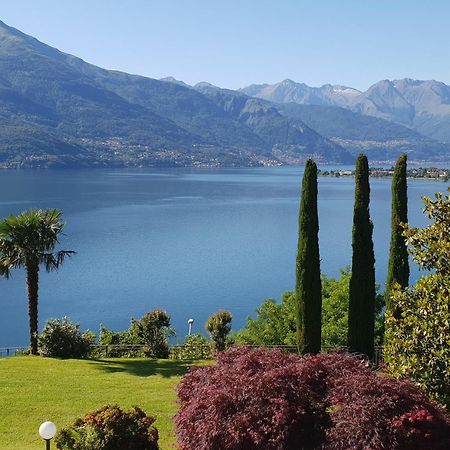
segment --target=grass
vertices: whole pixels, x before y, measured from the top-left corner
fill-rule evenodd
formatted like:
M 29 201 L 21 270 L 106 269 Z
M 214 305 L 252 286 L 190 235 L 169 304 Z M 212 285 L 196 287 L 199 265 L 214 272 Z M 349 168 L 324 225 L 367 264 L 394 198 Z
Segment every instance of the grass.
M 0 360 L 0 450 L 32 450 L 43 448 L 43 444 L 38 434 L 38 427 L 45 420 L 52 420 L 60 430 L 87 412 L 106 404 L 118 404 L 122 407 L 140 406 L 146 413 L 157 417 L 155 424 L 159 432 L 161 449 L 171 449 L 175 440 L 172 429 L 172 418 L 177 410 L 175 386 L 192 363 L 180 361 L 164 360 L 132 359 L 74 360 L 63 360 L 27 356 L 7 358 Z

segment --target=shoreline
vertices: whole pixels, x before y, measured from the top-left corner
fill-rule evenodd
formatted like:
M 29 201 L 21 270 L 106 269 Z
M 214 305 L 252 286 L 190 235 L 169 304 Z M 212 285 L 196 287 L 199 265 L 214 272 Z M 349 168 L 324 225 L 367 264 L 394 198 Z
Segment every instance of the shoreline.
M 407 179 L 418 179 L 433 180 L 447 182 L 450 178 L 450 169 L 442 168 L 431 167 L 427 168 L 417 168 L 407 169 Z M 356 174 L 354 170 L 330 170 L 330 171 L 318 169 L 318 176 L 329 177 L 352 177 Z M 394 167 L 389 169 L 372 167 L 369 170 L 369 176 L 375 178 L 391 178 L 394 174 Z

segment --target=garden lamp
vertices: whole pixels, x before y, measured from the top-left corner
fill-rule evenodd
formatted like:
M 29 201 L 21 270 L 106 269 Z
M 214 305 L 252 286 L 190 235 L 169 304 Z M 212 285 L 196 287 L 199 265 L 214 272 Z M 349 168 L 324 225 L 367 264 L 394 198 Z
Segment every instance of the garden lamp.
M 46 421 L 41 424 L 39 428 L 39 433 L 40 437 L 46 441 L 46 450 L 50 450 L 50 443 L 51 439 L 55 436 L 56 432 L 56 427 L 54 423 L 49 421 Z
M 191 336 L 192 330 L 192 325 L 194 321 L 192 318 L 188 320 L 188 336 Z

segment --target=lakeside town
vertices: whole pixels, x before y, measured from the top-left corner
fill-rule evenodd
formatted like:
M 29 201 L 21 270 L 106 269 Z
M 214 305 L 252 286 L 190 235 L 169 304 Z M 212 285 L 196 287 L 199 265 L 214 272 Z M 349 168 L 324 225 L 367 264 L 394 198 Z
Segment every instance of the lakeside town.
M 407 178 L 416 179 L 426 179 L 430 180 L 434 179 L 437 181 L 447 182 L 450 178 L 450 169 L 432 167 L 424 168 L 421 167 L 417 168 L 411 168 L 407 169 Z M 347 169 L 327 170 L 318 169 L 318 176 L 345 177 L 354 176 L 356 171 Z M 383 168 L 371 167 L 369 170 L 369 176 L 377 178 L 391 177 L 394 175 L 395 167 L 387 168 Z

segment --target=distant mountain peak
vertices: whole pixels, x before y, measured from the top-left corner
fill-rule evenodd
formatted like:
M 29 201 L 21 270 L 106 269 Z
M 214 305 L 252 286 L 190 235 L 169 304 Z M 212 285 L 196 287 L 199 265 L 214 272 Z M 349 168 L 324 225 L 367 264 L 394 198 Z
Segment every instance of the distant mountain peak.
M 297 83 L 291 79 L 287 78 L 278 83 L 278 85 L 295 85 L 299 83 Z
M 171 76 L 167 76 L 169 77 L 166 77 L 159 79 L 159 81 L 168 82 L 182 86 L 190 88 L 191 86 L 181 80 L 177 80 L 177 79 Z
M 209 88 L 220 89 L 220 88 L 208 82 L 204 81 L 198 83 L 193 86 L 195 89 L 202 88 Z
M 342 85 L 338 85 L 326 84 L 317 89 L 323 90 L 328 89 L 336 93 L 340 93 L 352 95 L 357 95 L 362 93 L 358 90 L 354 88 Z

